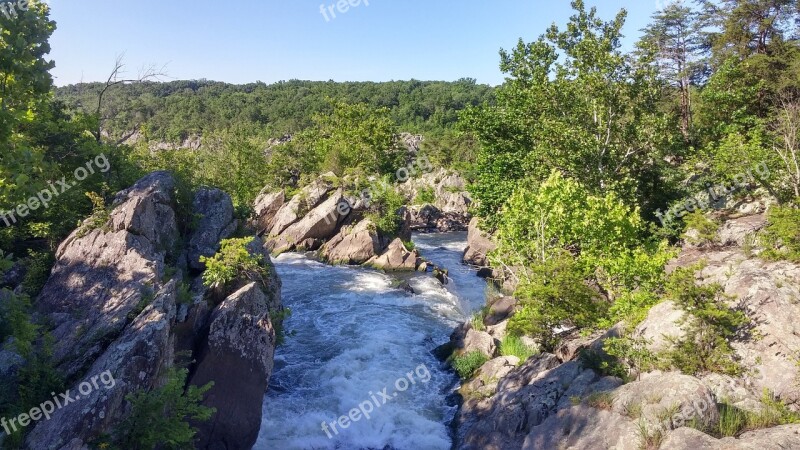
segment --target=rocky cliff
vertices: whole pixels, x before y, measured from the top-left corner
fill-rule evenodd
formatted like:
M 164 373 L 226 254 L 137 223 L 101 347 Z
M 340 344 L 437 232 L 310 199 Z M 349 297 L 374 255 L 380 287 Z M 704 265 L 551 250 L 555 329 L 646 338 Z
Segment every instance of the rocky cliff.
M 262 401 L 272 369 L 272 357 L 276 343 L 274 320 L 281 320 L 280 282 L 264 249 L 257 241 L 249 250 L 258 255 L 270 275 L 266 287 L 251 283 L 219 301 L 198 280 L 204 268 L 199 257 L 212 255 L 218 250 L 220 240 L 231 236 L 237 228 L 230 196 L 216 189 L 200 189 L 195 195 L 190 216 L 196 218 L 189 232 L 188 217 L 179 217 L 174 178 L 168 172 L 155 172 L 139 180 L 135 185 L 117 195 L 108 218 L 92 218 L 74 232 L 59 246 L 56 264 L 36 303 L 42 323 L 48 323 L 55 340 L 53 352 L 60 373 L 66 376 L 72 393 L 81 391 L 82 381 L 105 372 L 113 376 L 113 386 L 60 407 L 49 420 L 40 421 L 27 437 L 26 446 L 37 449 L 87 448 L 87 444 L 102 435 L 112 435 L 131 411 L 125 396 L 159 387 L 169 369 L 177 364 L 177 354 L 194 363 L 189 366 L 191 383 L 201 385 L 213 380 L 215 384 L 203 403 L 217 409 L 211 421 L 198 424 L 199 434 L 196 448 L 221 449 L 248 448 L 254 444 L 260 426 Z M 186 286 L 193 286 L 189 296 L 185 294 Z
M 637 374 L 630 382 L 598 372 L 597 358 L 604 358 L 603 344 L 607 338 L 619 336 L 624 324 L 590 336 L 567 336 L 554 354 L 540 353 L 525 361 L 499 354 L 498 348 L 506 333 L 507 318 L 517 307 L 514 298 L 503 297 L 490 304 L 482 332 L 468 322 L 455 331 L 447 348 L 462 353 L 479 352 L 489 359 L 461 388 L 463 403 L 456 419 L 458 449 L 657 449 L 775 449 L 800 448 L 800 424 L 781 425 L 781 420 L 764 420 L 765 425 L 747 427 L 735 436 L 720 438 L 716 433 L 733 417 L 777 417 L 776 401 L 788 410 L 800 410 L 800 368 L 796 362 L 800 344 L 797 320 L 800 314 L 800 265 L 785 262 L 771 262 L 758 258 L 759 249 L 752 246 L 752 238 L 767 222 L 762 214 L 729 218 L 721 227 L 715 241 L 701 247 L 686 245 L 667 270 L 706 262 L 698 278 L 703 283 L 719 283 L 729 297 L 729 306 L 744 309 L 754 328 L 747 336 L 730 343 L 745 370 L 739 377 L 710 373 L 700 376 L 658 371 Z M 633 330 L 633 336 L 644 341 L 651 352 L 664 351 L 685 333 L 685 313 L 667 301 L 652 308 L 647 318 Z M 485 254 L 493 247 L 488 236 L 472 228 L 467 259 L 471 264 L 485 265 Z

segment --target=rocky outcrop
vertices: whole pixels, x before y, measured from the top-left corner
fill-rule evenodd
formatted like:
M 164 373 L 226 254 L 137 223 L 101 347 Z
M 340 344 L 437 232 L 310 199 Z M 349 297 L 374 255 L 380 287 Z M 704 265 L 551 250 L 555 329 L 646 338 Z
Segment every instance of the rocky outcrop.
M 409 208 L 411 216 L 411 226 L 412 230 L 420 232 L 441 232 L 464 231 L 467 229 L 465 215 L 458 212 L 443 212 L 435 206 L 430 204 L 419 206 L 413 206 Z
M 236 230 L 238 223 L 234 216 L 234 210 L 232 201 L 229 195 L 218 189 L 200 188 L 196 194 L 193 203 L 193 216 L 197 222 L 190 236 L 188 247 L 188 264 L 191 269 L 201 271 L 206 267 L 200 261 L 200 257 L 212 257 L 219 249 L 219 242 L 230 237 Z
M 465 179 L 459 175 L 442 169 L 408 180 L 397 188 L 413 205 L 411 209 L 411 220 L 412 228 L 416 231 L 428 232 L 433 231 L 445 232 L 450 231 L 464 231 L 470 219 L 469 209 L 473 201 L 467 190 L 467 184 Z M 419 202 L 422 192 L 433 193 L 432 202 L 427 204 Z
M 274 223 L 268 234 L 271 237 L 275 237 L 281 234 L 290 226 L 296 222 L 311 210 L 323 202 L 334 189 L 332 184 L 321 177 L 304 188 L 289 201 L 280 208 L 273 218 Z
M 365 219 L 352 226 L 344 226 L 338 234 L 321 247 L 320 254 L 321 258 L 329 263 L 336 264 L 358 265 L 363 264 L 383 252 L 387 246 L 386 239 L 380 236 L 376 226 L 371 220 Z
M 211 421 L 199 424 L 198 446 L 202 448 L 217 449 L 251 448 L 256 441 L 260 427 L 263 398 L 273 367 L 273 358 L 276 341 L 275 329 L 270 319 L 270 298 L 254 283 L 250 283 L 224 300 L 211 314 L 208 337 L 204 348 L 200 353 L 197 365 L 191 380 L 192 384 L 199 386 L 214 382 L 203 403 L 218 410 Z
M 201 190 L 195 197 L 194 208 L 200 219 L 192 235 L 182 236 L 178 232 L 173 195 L 174 182 L 170 174 L 156 171 L 137 182 L 133 187 L 118 194 L 107 224 L 88 221 L 58 248 L 57 263 L 36 304 L 43 322 L 51 325 L 59 373 L 65 375 L 75 400 L 54 412 L 51 419 L 39 421 L 28 437 L 28 448 L 47 449 L 82 448 L 102 435 L 112 437 L 130 412 L 127 394 L 150 391 L 163 385 L 167 371 L 175 364 L 176 351 L 189 352 L 181 358 L 197 361 L 190 379 L 199 385 L 211 380 L 217 383 L 205 401 L 218 409 L 212 424 L 198 424 L 204 441 L 196 444 L 196 448 L 245 448 L 254 444 L 261 419 L 262 402 L 271 371 L 275 342 L 275 319 L 271 314 L 280 310 L 280 282 L 262 242 L 256 237 L 247 250 L 262 257 L 264 271 L 257 284 L 237 284 L 240 290 L 216 303 L 216 290 L 207 291 L 199 277 L 192 281 L 182 266 L 172 267 L 173 280 L 165 281 L 165 259 L 176 264 L 214 251 L 235 225 L 230 197 L 216 189 Z M 180 282 L 192 286 L 188 298 L 178 286 Z M 187 248 L 186 254 L 175 254 L 179 248 Z M 84 394 L 90 382 L 94 388 Z
M 377 269 L 387 271 L 414 271 L 422 263 L 416 250 L 412 251 L 408 251 L 405 247 L 404 243 L 398 238 L 393 241 L 382 255 L 372 258 L 366 264 Z
M 463 261 L 467 264 L 480 267 L 484 267 L 488 266 L 487 255 L 496 248 L 496 244 L 490 239 L 489 235 L 478 228 L 479 218 L 474 218 L 469 222 L 468 233 L 468 238 L 467 247 L 464 254 Z
M 644 341 L 646 349 L 655 353 L 666 351 L 672 348 L 672 343 L 683 338 L 686 334 L 684 321 L 686 313 L 680 309 L 671 301 L 665 301 L 651 308 L 645 320 L 637 326 L 633 334 L 634 337 Z
M 256 230 L 257 234 L 261 235 L 270 231 L 274 227 L 277 214 L 283 206 L 285 201 L 285 194 L 284 189 L 273 193 L 265 188 L 259 195 L 255 201 L 253 219 L 251 226 Z
M 174 358 L 171 334 L 171 325 L 175 317 L 176 285 L 174 281 L 164 286 L 153 301 L 131 324 L 125 331 L 90 368 L 85 379 L 69 388 L 75 401 L 55 411 L 50 419 L 39 422 L 28 437 L 26 442 L 29 448 L 55 450 L 75 439 L 87 442 L 108 431 L 125 418 L 125 398 L 128 394 L 156 387 L 160 375 L 171 365 Z M 84 383 L 91 385 L 90 379 L 99 386 L 90 390 L 88 395 L 84 394 Z
M 327 240 L 334 235 L 346 217 L 340 213 L 340 206 L 344 200 L 342 190 L 339 189 L 318 206 L 309 212 L 301 219 L 288 227 L 275 238 L 267 243 L 275 254 L 293 250 L 302 242 L 311 239 Z
M 167 172 L 156 172 L 145 177 L 129 189 L 118 193 L 109 221 L 105 226 L 91 230 L 85 225 L 72 233 L 58 248 L 56 264 L 36 303 L 37 310 L 53 324 L 51 332 L 54 338 L 54 358 L 62 375 L 69 378 L 88 367 L 141 311 L 147 305 L 164 273 L 165 259 L 179 241 L 178 230 L 173 204 L 174 179 Z

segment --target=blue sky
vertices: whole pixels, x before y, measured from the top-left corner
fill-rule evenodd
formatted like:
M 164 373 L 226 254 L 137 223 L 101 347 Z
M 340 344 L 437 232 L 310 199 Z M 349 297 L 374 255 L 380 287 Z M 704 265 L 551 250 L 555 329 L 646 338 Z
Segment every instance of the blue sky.
M 238 83 L 261 81 L 269 83 L 291 79 L 351 81 L 378 81 L 407 79 L 434 80 L 455 80 L 462 77 L 476 78 L 480 83 L 499 84 L 504 79 L 498 68 L 498 50 L 515 46 L 518 38 L 533 41 L 553 22 L 564 24 L 572 12 L 568 0 L 369 0 L 369 7 L 363 4 L 333 18 L 329 12 L 327 22 L 319 7 L 333 5 L 335 0 L 240 0 L 234 2 L 203 0 L 48 0 L 58 27 L 51 40 L 51 57 L 57 62 L 53 73 L 57 85 L 105 79 L 117 55 L 124 53 L 128 75 L 135 75 L 140 67 L 151 64 L 167 65 L 168 79 L 206 79 Z M 619 9 L 626 8 L 630 14 L 625 30 L 627 46 L 631 46 L 662 0 L 588 0 L 587 4 L 597 6 L 603 18 L 611 19 Z

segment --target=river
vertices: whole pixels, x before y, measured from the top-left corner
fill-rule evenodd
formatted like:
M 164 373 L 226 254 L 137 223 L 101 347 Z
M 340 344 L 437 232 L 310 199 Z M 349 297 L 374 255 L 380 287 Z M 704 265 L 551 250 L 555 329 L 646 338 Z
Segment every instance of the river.
M 293 313 L 284 325 L 291 334 L 276 351 L 275 366 L 264 405 L 262 428 L 255 450 L 346 449 L 449 450 L 452 445 L 450 423 L 457 409 L 448 398 L 458 386 L 458 380 L 430 352 L 446 341 L 455 326 L 469 317 L 485 303 L 486 283 L 460 262 L 466 243 L 466 233 L 415 234 L 414 242 L 424 258 L 450 270 L 450 282 L 445 287 L 429 274 L 392 275 L 357 267 L 333 267 L 318 262 L 306 254 L 285 254 L 274 260 L 283 284 L 283 302 Z M 412 294 L 397 287 L 401 280 L 407 280 L 416 293 Z

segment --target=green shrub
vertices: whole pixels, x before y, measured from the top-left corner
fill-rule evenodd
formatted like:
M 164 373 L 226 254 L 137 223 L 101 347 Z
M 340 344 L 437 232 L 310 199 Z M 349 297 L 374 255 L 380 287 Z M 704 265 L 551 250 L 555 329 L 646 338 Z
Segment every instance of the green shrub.
M 775 259 L 783 259 L 795 262 L 800 262 L 800 209 L 791 207 L 773 206 L 768 213 L 768 224 L 764 232 L 762 239 L 766 249 L 763 255 L 768 258 Z
M 737 375 L 743 370 L 736 360 L 735 354 L 729 342 L 745 324 L 750 322 L 743 312 L 729 308 L 725 302 L 729 299 L 724 295 L 722 286 L 718 284 L 699 285 L 694 274 L 703 268 L 699 265 L 691 267 L 675 269 L 667 284 L 667 298 L 673 301 L 679 307 L 688 313 L 683 325 L 687 332 L 684 338 L 675 343 L 674 349 L 669 352 L 668 357 L 672 365 L 684 373 L 693 375 L 709 372 Z
M 24 261 L 26 272 L 23 282 L 23 292 L 31 297 L 36 297 L 40 292 L 49 278 L 51 270 L 55 262 L 53 254 L 49 252 L 37 252 L 29 249 L 28 256 Z
M 424 187 L 419 190 L 416 195 L 414 200 L 414 204 L 417 205 L 431 204 L 435 202 L 436 198 L 434 189 L 430 187 Z
M 526 361 L 531 357 L 536 355 L 540 352 L 537 347 L 528 345 L 519 337 L 512 335 L 507 335 L 501 342 L 499 350 L 502 356 L 515 356 L 520 359 L 520 365 Z
M 390 182 L 390 178 L 387 176 L 379 183 L 375 183 L 370 190 L 370 198 L 369 209 L 366 217 L 375 223 L 380 233 L 385 236 L 394 237 L 398 235 L 403 221 L 398 212 L 406 203 L 405 197 L 395 191 L 393 186 Z
M 698 210 L 684 217 L 685 225 L 684 232 L 682 236 L 687 242 L 697 245 L 710 244 L 716 240 L 719 229 L 719 223 L 709 218 L 702 211 Z M 690 230 L 695 230 L 697 234 L 692 236 L 688 234 Z
M 461 355 L 455 355 L 451 358 L 450 363 L 462 380 L 466 380 L 472 377 L 477 370 L 490 359 L 483 353 L 477 350 Z
M 211 287 L 223 287 L 227 286 L 237 279 L 245 279 L 261 282 L 264 288 L 268 287 L 268 275 L 261 256 L 253 254 L 247 249 L 254 239 L 255 238 L 228 239 L 221 241 L 219 253 L 212 257 L 201 257 L 200 261 L 206 265 L 206 269 L 203 275 L 205 285 Z
M 594 326 L 603 315 L 608 306 L 599 298 L 599 294 L 586 283 L 586 276 L 580 268 L 573 257 L 565 251 L 540 264 L 532 266 L 526 278 L 518 288 L 516 294 L 520 299 L 522 307 L 509 321 L 508 330 L 511 334 L 532 336 L 542 344 L 543 349 L 550 351 L 556 347 L 559 341 L 554 330 L 568 322 L 579 328 Z
M 193 448 L 193 442 L 196 431 L 188 421 L 208 421 L 216 410 L 202 405 L 203 396 L 213 387 L 213 382 L 201 387 L 185 385 L 189 370 L 183 369 L 170 369 L 165 386 L 148 391 L 129 394 L 126 399 L 131 405 L 131 415 L 120 425 L 118 431 L 120 448 L 148 450 L 155 448 L 178 449 Z

